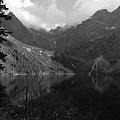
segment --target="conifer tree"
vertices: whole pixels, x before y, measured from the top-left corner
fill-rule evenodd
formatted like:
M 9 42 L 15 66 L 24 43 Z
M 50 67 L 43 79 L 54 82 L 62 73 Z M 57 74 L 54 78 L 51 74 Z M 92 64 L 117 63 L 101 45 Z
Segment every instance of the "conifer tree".
M 4 18 L 6 20 L 10 20 L 11 18 L 12 17 L 8 15 L 5 13 L 9 10 L 6 6 L 3 1 L 5 0 L 0 0 L 0 18 Z M 9 32 L 4 28 L 3 28 L 1 24 L 2 24 L 2 21 L 0 21 L 0 35 L 2 35 L 7 36 L 11 33 L 13 32 Z

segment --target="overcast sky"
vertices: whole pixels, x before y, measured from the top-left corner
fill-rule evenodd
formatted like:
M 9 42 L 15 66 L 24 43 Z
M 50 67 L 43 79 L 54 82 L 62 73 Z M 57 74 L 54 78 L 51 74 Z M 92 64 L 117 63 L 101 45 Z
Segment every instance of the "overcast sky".
M 98 10 L 103 9 L 107 9 L 110 11 L 112 11 L 117 8 L 120 4 L 120 0 L 5 0 L 7 5 L 14 14 L 21 20 L 24 25 L 28 26 L 33 25 L 33 26 L 46 28 L 48 30 L 52 28 L 54 28 L 59 25 L 62 26 L 66 24 L 80 23 L 84 20 L 85 20 L 95 13 Z

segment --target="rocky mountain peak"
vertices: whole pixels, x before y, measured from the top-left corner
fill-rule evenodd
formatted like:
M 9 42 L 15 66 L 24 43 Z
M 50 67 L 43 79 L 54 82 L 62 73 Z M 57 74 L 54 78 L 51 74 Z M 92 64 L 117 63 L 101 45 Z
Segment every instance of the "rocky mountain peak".
M 116 9 L 111 13 L 118 14 L 116 15 L 120 14 L 120 6 L 118 6 L 117 9 Z
M 103 9 L 99 10 L 91 17 L 95 19 L 96 18 L 105 16 L 109 14 L 110 12 L 106 9 Z
M 116 10 L 119 10 L 120 12 L 120 4 Z

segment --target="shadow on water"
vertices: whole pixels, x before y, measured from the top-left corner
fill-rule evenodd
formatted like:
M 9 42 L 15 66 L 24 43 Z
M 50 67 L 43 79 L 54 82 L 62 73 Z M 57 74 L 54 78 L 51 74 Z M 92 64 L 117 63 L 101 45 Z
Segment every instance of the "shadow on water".
M 2 116 L 9 115 L 10 119 L 11 120 L 20 120 L 18 119 L 25 120 L 60 120 L 120 120 L 119 116 L 120 106 L 120 83 L 119 78 L 115 78 L 108 76 L 93 76 L 84 75 L 80 76 L 74 76 L 71 78 L 63 76 L 13 76 L 0 79 L 1 84 L 0 85 L 0 109 L 5 108 Z

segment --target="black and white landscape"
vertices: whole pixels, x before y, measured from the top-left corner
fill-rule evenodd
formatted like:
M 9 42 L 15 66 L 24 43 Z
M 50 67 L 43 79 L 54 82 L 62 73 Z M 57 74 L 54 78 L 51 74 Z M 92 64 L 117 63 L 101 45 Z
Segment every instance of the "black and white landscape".
M 24 25 L 13 12 L 6 13 L 8 9 L 2 0 L 0 0 L 0 71 L 0 120 L 120 120 L 120 113 L 119 115 L 120 107 L 120 7 L 118 7 L 111 12 L 106 9 L 101 9 L 95 12 L 92 16 L 85 20 L 80 23 L 70 25 L 66 24 L 64 27 L 58 26 L 48 31 L 42 28 L 36 29 L 36 27 L 29 27 Z

